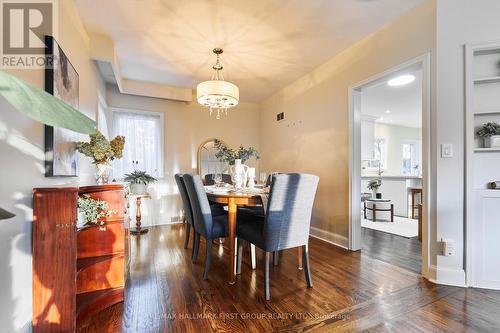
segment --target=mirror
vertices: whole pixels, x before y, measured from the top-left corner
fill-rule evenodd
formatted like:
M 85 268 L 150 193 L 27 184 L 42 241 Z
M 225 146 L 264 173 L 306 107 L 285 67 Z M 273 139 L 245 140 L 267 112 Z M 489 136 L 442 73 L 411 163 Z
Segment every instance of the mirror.
M 219 161 L 216 157 L 217 150 L 214 144 L 215 138 L 204 141 L 199 147 L 198 150 L 197 165 L 198 173 L 203 180 L 206 174 L 224 173 L 229 174 L 229 164 L 226 162 Z M 224 143 L 221 139 L 220 141 Z

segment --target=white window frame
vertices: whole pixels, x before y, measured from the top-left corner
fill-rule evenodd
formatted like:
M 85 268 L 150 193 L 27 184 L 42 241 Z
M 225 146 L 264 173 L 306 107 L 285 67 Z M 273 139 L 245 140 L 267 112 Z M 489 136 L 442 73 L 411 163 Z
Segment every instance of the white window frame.
M 114 126 L 115 120 L 114 118 L 116 113 L 132 113 L 140 115 L 151 115 L 160 117 L 160 163 L 158 176 L 159 180 L 164 178 L 164 168 L 165 164 L 164 159 L 164 151 L 165 145 L 164 138 L 165 140 L 164 133 L 164 129 L 165 125 L 164 118 L 164 112 L 149 111 L 137 109 L 124 108 L 118 107 L 108 107 L 108 110 L 111 117 L 111 139 L 116 136 Z M 127 144 L 126 137 L 125 139 L 125 144 Z M 122 180 L 124 178 L 116 178 Z

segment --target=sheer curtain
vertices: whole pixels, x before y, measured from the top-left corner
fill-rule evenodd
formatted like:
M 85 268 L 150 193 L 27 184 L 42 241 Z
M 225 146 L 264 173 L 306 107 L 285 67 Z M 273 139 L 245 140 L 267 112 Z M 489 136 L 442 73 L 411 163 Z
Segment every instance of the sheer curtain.
M 122 159 L 113 161 L 113 178 L 123 178 L 124 174 L 132 172 L 134 168 L 132 161 L 138 161 L 137 169 L 148 173 L 154 177 L 163 177 L 163 118 L 161 113 L 120 111 L 115 110 L 113 113 L 113 137 L 117 135 L 121 135 L 125 136 L 125 144 Z

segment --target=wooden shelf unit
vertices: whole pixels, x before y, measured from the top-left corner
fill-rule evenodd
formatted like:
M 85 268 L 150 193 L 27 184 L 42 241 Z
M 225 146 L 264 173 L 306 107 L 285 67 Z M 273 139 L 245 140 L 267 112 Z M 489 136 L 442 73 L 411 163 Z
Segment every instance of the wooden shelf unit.
M 122 301 L 124 296 L 125 242 L 124 213 L 124 186 L 117 184 L 74 187 L 35 188 L 33 194 L 33 332 L 72 332 L 76 331 L 78 321 L 105 308 Z M 116 214 L 104 219 L 107 229 L 101 230 L 96 226 L 77 227 L 77 197 L 83 194 L 89 194 L 92 198 L 106 201 Z

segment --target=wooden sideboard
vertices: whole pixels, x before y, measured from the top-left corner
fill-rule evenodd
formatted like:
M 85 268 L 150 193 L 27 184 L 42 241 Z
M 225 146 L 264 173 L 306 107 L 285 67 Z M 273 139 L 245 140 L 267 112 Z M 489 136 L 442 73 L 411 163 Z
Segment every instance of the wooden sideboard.
M 74 332 L 77 326 L 77 322 L 94 313 L 124 300 L 124 274 L 125 262 L 124 195 L 123 185 L 116 184 L 91 186 L 71 187 L 37 188 L 33 190 L 33 232 L 32 236 L 33 258 L 33 332 Z M 106 230 L 101 230 L 96 226 L 77 227 L 77 203 L 78 195 L 89 194 L 92 198 L 106 201 L 116 214 L 106 218 Z

